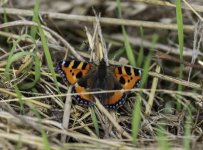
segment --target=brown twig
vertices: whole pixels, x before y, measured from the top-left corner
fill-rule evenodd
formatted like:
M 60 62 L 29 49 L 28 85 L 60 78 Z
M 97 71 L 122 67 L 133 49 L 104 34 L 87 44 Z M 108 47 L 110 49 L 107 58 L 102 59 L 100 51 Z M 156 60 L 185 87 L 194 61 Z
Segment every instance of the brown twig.
M 176 7 L 176 5 L 172 3 L 168 2 L 170 1 L 164 0 L 132 0 L 136 2 L 141 2 L 149 4 L 157 5 L 169 7 Z M 203 6 L 194 4 L 192 4 L 190 5 L 194 8 L 193 9 L 199 12 L 203 12 Z M 192 9 L 187 6 L 187 5 L 183 5 L 182 8 L 187 10 L 191 10 Z
M 67 91 L 66 101 L 64 107 L 63 119 L 62 123 L 62 127 L 66 129 L 68 129 L 70 117 L 71 108 L 72 102 L 71 96 L 68 94 L 72 92 L 71 91 L 72 87 L 70 85 L 68 92 Z M 62 135 L 61 140 L 64 144 L 66 140 L 66 136 Z
M 132 137 L 121 127 L 109 113 L 99 101 L 95 96 L 96 101 L 96 105 L 99 109 L 99 110 L 105 114 L 105 115 L 114 126 L 120 134 L 131 140 L 132 140 Z
M 177 25 L 175 24 L 166 24 L 157 22 L 147 21 L 133 20 L 123 19 L 109 18 L 105 17 L 101 17 L 99 21 L 100 21 L 101 24 L 118 25 L 133 26 L 138 27 L 142 26 L 143 27 L 149 28 L 164 29 L 177 30 Z M 58 13 L 47 12 L 41 11 L 40 14 L 42 17 L 54 19 L 62 19 L 68 21 L 74 21 L 91 22 L 95 22 L 95 18 L 94 16 L 90 16 L 72 15 L 68 14 Z M 0 8 L 0 14 L 4 14 L 6 11 L 7 15 L 14 15 L 29 16 L 33 16 L 33 11 L 29 10 L 18 9 L 10 8 Z M 188 32 L 193 32 L 194 28 L 194 26 L 192 25 L 184 25 L 184 30 Z
M 66 40 L 57 33 L 49 28 L 45 26 L 42 26 L 43 29 L 47 31 L 51 34 L 57 39 L 60 40 L 63 44 L 63 45 L 69 49 L 70 49 L 71 53 L 79 60 L 84 60 L 75 50 Z M 15 21 L 2 24 L 0 24 L 0 29 L 14 26 L 38 26 L 38 24 L 34 22 L 30 21 L 27 21 L 21 20 L 19 21 Z
M 155 50 L 158 50 L 166 52 L 177 55 L 180 55 L 179 49 L 174 47 L 165 45 L 160 43 L 156 43 L 154 47 Z M 151 42 L 148 40 L 142 39 L 138 37 L 133 37 L 129 35 L 129 40 L 132 45 L 136 46 L 140 46 L 140 47 L 142 46 L 148 48 L 152 47 L 151 46 Z M 183 56 L 188 57 L 192 57 L 192 49 L 186 48 L 184 48 Z M 123 39 L 122 35 L 118 35 L 114 34 L 115 35 L 111 35 L 110 37 L 116 40 L 122 41 Z M 203 56 L 203 53 L 199 52 L 198 51 L 198 55 Z
M 165 53 L 159 52 L 158 51 L 154 57 L 160 59 L 167 60 L 178 63 L 183 64 L 183 65 L 198 69 L 203 69 L 203 66 L 195 64 L 192 64 L 186 61 L 182 61 L 178 58 L 176 58 Z

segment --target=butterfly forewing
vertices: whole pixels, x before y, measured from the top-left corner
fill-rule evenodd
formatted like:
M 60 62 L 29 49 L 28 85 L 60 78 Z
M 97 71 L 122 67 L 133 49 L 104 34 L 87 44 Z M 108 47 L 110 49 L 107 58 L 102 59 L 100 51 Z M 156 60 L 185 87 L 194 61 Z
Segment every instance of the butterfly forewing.
M 72 84 L 76 83 L 76 82 L 87 74 L 91 67 L 91 64 L 89 63 L 87 63 L 79 61 L 72 60 L 70 61 L 63 61 L 65 60 L 58 62 L 58 71 L 62 76 L 64 80 L 70 84 Z
M 115 74 L 115 75 L 117 79 L 120 83 L 122 85 L 123 89 L 131 89 L 135 87 L 139 87 L 138 86 L 140 82 L 141 76 L 141 70 L 135 68 L 124 66 L 118 66 L 114 68 Z

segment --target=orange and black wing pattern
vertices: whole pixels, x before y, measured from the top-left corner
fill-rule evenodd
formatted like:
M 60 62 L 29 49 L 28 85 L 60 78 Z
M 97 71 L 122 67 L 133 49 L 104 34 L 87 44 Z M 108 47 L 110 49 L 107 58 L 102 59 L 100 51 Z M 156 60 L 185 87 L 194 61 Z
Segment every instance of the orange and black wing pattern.
M 115 66 L 113 72 L 108 69 L 106 65 L 107 64 L 102 61 L 100 62 L 99 66 L 95 68 L 89 63 L 78 61 L 70 60 L 72 61 L 63 61 L 59 62 L 58 67 L 58 71 L 62 76 L 65 81 L 70 84 L 75 84 L 73 85 L 71 93 L 75 94 L 71 97 L 79 104 L 85 106 L 89 106 L 94 105 L 94 96 L 98 97 L 103 105 L 108 109 L 111 110 L 117 109 L 125 103 L 126 98 L 126 94 L 121 90 L 131 89 L 139 86 L 141 77 L 141 70 L 130 67 L 124 66 Z M 87 94 L 87 92 L 95 91 L 97 90 L 101 91 L 102 90 L 118 90 L 118 91 L 111 94 L 104 93 L 102 94 Z
M 118 66 L 117 68 L 116 66 L 114 70 L 115 74 L 115 75 L 117 79 L 120 83 L 123 89 L 131 89 L 139 86 L 142 72 L 141 71 L 141 70 L 131 67 L 125 66 Z
M 81 61 L 74 61 L 76 60 L 67 61 L 63 60 L 58 63 L 58 71 L 62 76 L 66 83 L 67 82 L 68 84 L 72 84 L 76 83 L 76 82 L 87 74 L 91 67 L 91 64 L 90 63 L 86 63 Z
M 75 100 L 77 104 L 79 104 L 85 106 L 90 106 L 94 105 L 94 101 L 93 103 L 94 98 L 92 94 L 86 94 L 88 93 L 87 88 L 88 90 L 87 84 L 88 80 L 87 79 L 89 78 L 81 78 L 73 87 L 71 93 L 73 93 L 77 94 L 72 96 L 73 100 Z
M 113 93 L 113 95 L 105 100 L 104 102 L 104 106 L 108 109 L 117 109 L 124 104 L 126 99 L 126 94 L 121 90 L 124 89 L 131 89 L 139 86 L 141 77 L 141 70 L 130 67 L 124 66 L 118 66 L 114 68 L 115 77 L 116 77 L 117 84 L 115 84 L 114 90 L 119 90 L 120 88 L 120 91 Z
M 114 110 L 117 109 L 125 103 L 126 98 L 126 94 L 124 92 L 120 91 L 113 93 L 113 95 L 108 98 L 104 100 L 103 104 L 105 107 L 106 108 L 110 110 Z
M 87 78 L 85 77 L 90 70 L 91 69 L 91 65 L 92 64 L 79 61 L 72 60 L 70 61 L 60 61 L 58 64 L 58 71 L 62 76 L 65 82 L 69 84 L 75 84 L 73 85 L 71 93 L 75 94 L 72 97 L 78 104 L 86 106 L 90 106 L 93 105 L 92 99 L 93 101 L 93 96 L 89 94 L 84 94 L 87 93 Z

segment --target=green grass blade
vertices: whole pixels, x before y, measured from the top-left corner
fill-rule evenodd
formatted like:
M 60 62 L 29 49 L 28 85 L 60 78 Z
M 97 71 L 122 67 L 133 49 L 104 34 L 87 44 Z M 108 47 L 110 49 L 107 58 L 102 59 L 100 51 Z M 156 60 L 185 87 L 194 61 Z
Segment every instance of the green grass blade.
M 139 93 L 136 98 L 136 102 L 134 106 L 133 112 L 132 125 L 132 131 L 133 143 L 135 143 L 138 135 L 140 123 L 141 121 L 141 101 L 142 93 Z M 152 41 L 152 45 L 150 49 L 150 51 L 145 61 L 144 67 L 144 71 L 141 79 L 141 83 L 140 87 L 142 88 L 146 82 L 148 77 L 148 75 L 149 67 L 151 63 L 152 53 L 153 53 L 154 47 L 158 39 L 159 38 L 155 35 L 154 34 Z
M 184 40 L 183 42 L 184 37 L 183 30 L 183 22 L 182 13 L 181 0 L 176 0 L 176 17 L 177 21 L 178 35 L 179 46 L 180 54 L 180 59 L 182 62 L 183 58 L 183 48 Z
M 141 96 L 139 93 L 136 97 L 136 100 L 133 111 L 133 115 L 131 116 L 133 116 L 132 121 L 132 133 L 133 143 L 137 143 L 136 142 L 138 135 L 140 126 L 141 118 Z
M 129 39 L 124 26 L 122 26 L 122 32 L 124 40 L 125 47 L 127 56 L 129 61 L 132 66 L 136 66 L 135 56 L 133 52 L 132 48 L 130 44 Z M 123 18 L 122 17 L 121 11 L 120 0 L 117 0 L 117 1 L 118 14 L 119 18 Z
M 8 22 L 7 14 L 4 8 L 3 18 L 5 24 L 6 23 Z M 5 32 L 9 32 L 9 28 L 7 27 L 5 28 L 4 29 Z
M 9 56 L 7 60 L 7 64 L 5 68 L 4 75 L 8 81 L 9 79 L 10 81 L 9 69 L 12 62 L 11 63 L 12 59 L 11 61 L 13 55 L 16 48 L 16 45 L 22 40 L 26 38 L 28 38 L 32 40 L 34 44 L 34 40 L 28 35 L 23 35 L 21 36 L 17 39 L 18 40 L 14 42 L 10 52 L 9 51 Z
M 23 148 L 22 137 L 23 136 L 19 134 L 19 138 L 17 142 L 16 149 L 17 150 L 22 150 Z
M 35 80 L 32 82 L 25 84 L 25 83 L 21 85 L 19 85 L 19 88 L 22 89 L 27 89 L 31 88 L 37 83 L 40 78 L 40 61 L 38 57 L 34 53 L 30 52 L 21 52 L 17 53 L 12 56 L 11 57 L 8 62 L 6 67 L 8 67 L 8 69 L 9 69 L 12 63 L 17 60 L 25 56 L 29 56 L 29 55 L 34 57 L 35 59 Z
M 44 146 L 44 150 L 51 150 L 49 143 L 48 137 L 43 127 L 41 122 L 41 118 L 37 109 L 30 103 L 29 104 L 30 109 L 31 108 L 35 115 L 38 120 L 40 128 L 41 128 L 41 133 L 43 141 Z
M 21 108 L 21 110 L 23 113 L 23 115 L 25 111 L 24 110 L 24 103 L 22 99 L 22 94 L 21 94 L 19 89 L 18 89 L 17 85 L 14 85 L 15 91 L 15 92 L 17 95 L 18 100 Z
M 46 150 L 51 150 L 51 146 L 50 148 L 48 137 L 44 129 L 43 128 L 42 126 L 41 128 L 41 132 L 43 140 L 44 148 Z
M 32 20 L 33 22 L 37 22 L 38 21 L 39 11 L 39 0 L 35 0 L 35 4 L 33 12 L 33 16 Z M 32 26 L 31 29 L 31 33 L 30 33 L 34 40 L 36 37 L 37 31 L 37 27 L 36 26 Z
M 33 82 L 25 83 L 19 85 L 19 88 L 22 90 L 30 89 L 30 88 L 34 87 L 37 82 L 39 81 L 41 74 L 40 70 L 41 66 L 40 61 L 37 55 L 35 54 L 33 54 L 35 62 L 34 65 L 35 63 L 35 70 L 34 74 L 35 78 Z
M 177 21 L 178 35 L 179 48 L 180 54 L 180 61 L 183 61 L 183 49 L 184 41 L 183 26 L 182 10 L 181 4 L 181 0 L 176 0 L 176 19 Z M 181 80 L 183 77 L 183 66 L 184 65 L 180 64 L 179 77 Z M 182 85 L 179 84 L 178 87 L 178 91 L 182 91 Z M 177 107 L 178 111 L 180 109 L 180 105 L 178 104 L 177 103 Z
M 97 136 L 99 137 L 99 130 L 98 119 L 97 119 L 94 107 L 90 107 L 91 117 L 93 122 L 93 126 L 94 125 Z
M 129 61 L 132 66 L 136 66 L 135 56 L 131 47 L 128 36 L 124 27 L 123 25 L 122 27 L 122 31 L 124 39 L 125 47 L 127 56 Z
M 112 59 L 114 60 L 119 59 L 125 52 L 125 50 L 122 46 L 121 48 L 117 50 L 112 54 L 108 57 Z
M 152 46 L 151 47 L 148 55 L 144 61 L 145 61 L 143 74 L 141 80 L 140 88 L 144 87 L 144 86 L 147 81 L 149 69 L 151 62 L 152 56 L 154 49 L 156 43 L 158 39 L 158 36 L 156 35 L 154 35 L 152 41 Z
M 158 142 L 161 149 L 162 150 L 170 150 L 171 148 L 170 144 L 169 143 L 165 134 L 164 133 L 165 129 L 163 127 L 159 126 L 157 130 L 157 134 L 156 139 Z
M 177 21 L 178 35 L 179 48 L 180 52 L 180 61 L 184 60 L 183 59 L 183 50 L 184 40 L 183 25 L 182 10 L 181 4 L 181 0 L 176 0 L 176 17 Z M 179 76 L 181 80 L 183 76 L 183 66 L 181 63 L 180 68 Z M 182 87 L 180 84 L 178 87 L 179 92 L 182 88 Z
M 143 61 L 144 55 L 144 49 L 143 44 L 144 34 L 144 30 L 142 26 L 140 28 L 141 42 L 141 46 L 139 50 L 137 64 L 138 67 L 141 67 Z
M 191 135 L 191 131 L 192 117 L 191 111 L 190 111 L 188 107 L 188 113 L 190 113 L 186 116 L 186 120 L 184 126 L 184 142 L 183 140 L 184 146 L 184 150 L 190 150 L 190 143 L 191 143 L 190 139 Z
M 51 56 L 47 42 L 44 32 L 41 26 L 41 24 L 39 20 L 39 19 L 37 20 L 38 28 L 39 32 L 43 47 L 43 48 L 47 62 L 49 69 L 51 73 L 56 87 L 59 92 L 58 82 L 57 84 L 56 74 L 55 74 L 53 62 Z

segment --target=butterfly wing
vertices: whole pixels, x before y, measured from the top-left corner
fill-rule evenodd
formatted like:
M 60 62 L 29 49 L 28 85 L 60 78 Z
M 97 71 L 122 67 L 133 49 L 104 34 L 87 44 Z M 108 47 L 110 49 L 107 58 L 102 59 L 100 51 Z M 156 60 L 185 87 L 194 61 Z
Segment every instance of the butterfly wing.
M 92 64 L 79 61 L 72 60 L 70 61 L 60 61 L 58 64 L 58 71 L 62 76 L 65 81 L 70 84 L 75 84 L 73 85 L 71 93 L 75 94 L 72 97 L 78 104 L 86 106 L 90 106 L 93 105 L 93 101 L 92 103 L 93 98 L 91 94 L 83 94 L 87 92 L 87 81 L 89 77 L 89 75 L 87 75 L 91 68 L 91 65 Z
M 79 61 L 72 60 L 70 61 L 63 61 L 65 60 L 58 62 L 58 71 L 62 76 L 65 81 L 70 84 L 72 84 L 76 83 L 76 82 L 87 74 L 91 67 L 91 64 L 89 63 L 87 63 Z
M 122 86 L 118 81 L 113 73 L 108 75 L 110 76 L 108 77 L 110 81 L 107 82 L 112 82 L 113 84 L 113 85 L 112 89 L 109 90 L 121 90 L 113 93 L 108 97 L 102 101 L 102 103 L 107 109 L 112 110 L 117 109 L 125 103 L 126 96 L 124 92 L 122 90 Z
M 88 75 L 82 78 L 74 85 L 72 89 L 72 93 L 77 93 L 77 95 L 73 95 L 72 98 L 79 104 L 85 106 L 90 106 L 94 104 L 93 99 L 94 101 L 94 99 L 92 94 L 88 94 L 86 93 L 90 91 L 86 90 L 89 88 L 88 85 L 89 87 L 88 83 L 90 79 L 91 81 L 91 74 L 88 74 Z
M 123 89 L 131 89 L 139 86 L 141 77 L 141 70 L 135 68 L 124 66 L 118 66 L 114 68 L 115 75 L 117 79 L 120 83 Z
M 113 95 L 104 101 L 104 106 L 108 109 L 116 109 L 123 105 L 125 103 L 126 97 L 125 93 L 121 91 L 123 90 L 121 89 L 131 89 L 135 87 L 138 87 L 140 82 L 141 76 L 141 70 L 130 67 L 124 66 L 118 66 L 114 68 L 114 75 L 116 79 L 114 89 L 116 90 L 120 90 L 118 89 L 122 90 L 114 93 L 113 94 Z
M 125 103 L 126 96 L 125 93 L 121 92 L 123 91 L 119 91 L 114 93 L 113 94 L 113 95 L 107 99 L 105 101 L 104 99 L 103 105 L 108 109 L 112 110 L 117 109 Z

